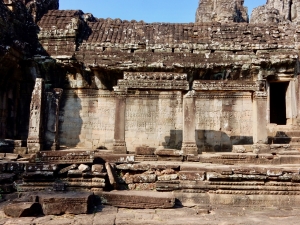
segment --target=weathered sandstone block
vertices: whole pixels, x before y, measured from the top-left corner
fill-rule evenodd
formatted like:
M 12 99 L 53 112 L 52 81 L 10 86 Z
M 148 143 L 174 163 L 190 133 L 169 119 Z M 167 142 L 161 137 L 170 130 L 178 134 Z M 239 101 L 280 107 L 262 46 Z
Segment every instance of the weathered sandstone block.
M 156 192 L 138 191 L 114 191 L 112 192 L 103 192 L 101 196 L 102 202 L 103 204 L 107 204 L 120 207 L 129 208 L 145 208 L 149 209 L 154 208 L 170 208 L 174 207 L 175 203 L 175 198 L 172 193 L 160 193 Z
M 4 207 L 3 212 L 8 216 L 17 218 L 18 217 L 32 217 L 42 215 L 43 213 L 41 205 L 39 203 L 31 202 L 17 202 L 15 203 L 10 203 Z
M 39 201 L 42 206 L 44 214 L 47 215 L 59 215 L 67 213 L 72 214 L 87 214 L 93 205 L 93 199 L 94 197 L 92 193 L 86 192 L 67 192 L 69 193 L 57 194 L 59 193 L 39 194 Z

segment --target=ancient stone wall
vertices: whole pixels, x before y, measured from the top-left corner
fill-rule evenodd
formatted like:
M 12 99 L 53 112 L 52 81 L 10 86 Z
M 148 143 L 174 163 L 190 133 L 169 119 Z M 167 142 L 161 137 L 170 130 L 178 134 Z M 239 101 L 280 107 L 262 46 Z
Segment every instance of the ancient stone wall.
M 108 91 L 86 90 L 68 90 L 64 92 L 62 106 L 60 110 L 60 142 L 62 146 L 77 147 L 81 147 L 93 149 L 100 148 L 112 149 L 115 125 L 115 103 L 114 94 Z
M 199 92 L 196 101 L 196 140 L 200 152 L 209 152 L 213 151 L 218 152 L 231 151 L 232 145 L 243 144 L 253 144 L 253 137 L 252 123 L 253 119 L 252 108 L 252 96 L 250 92 L 215 92 L 211 93 L 207 92 Z
M 171 92 L 159 91 L 147 93 L 149 91 L 141 91 L 143 92 L 135 91 L 137 92 L 128 96 L 126 100 L 126 108 L 125 139 L 127 148 L 132 151 L 137 147 L 145 144 L 153 147 L 166 146 L 170 148 L 180 149 L 182 142 L 182 123 L 183 118 L 182 111 L 182 103 L 183 97 L 181 92 Z

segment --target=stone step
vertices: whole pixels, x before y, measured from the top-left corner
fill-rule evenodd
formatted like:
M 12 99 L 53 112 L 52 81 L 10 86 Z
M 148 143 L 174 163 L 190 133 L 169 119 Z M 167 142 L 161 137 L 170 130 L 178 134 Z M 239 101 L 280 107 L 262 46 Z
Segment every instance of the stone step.
M 268 140 L 270 144 L 295 144 L 299 143 L 300 145 L 300 137 L 269 137 Z
M 110 192 L 104 192 L 100 194 L 101 199 L 103 204 L 106 204 L 124 208 L 137 208 L 144 209 L 165 208 L 173 208 L 175 204 L 175 198 L 172 193 L 168 193 L 168 192 L 163 193 L 151 191 L 114 191 Z
M 269 150 L 267 150 L 271 152 L 269 153 L 262 154 L 248 153 L 220 153 L 208 154 L 210 153 L 203 154 L 198 156 L 199 160 L 199 162 L 204 163 L 208 163 L 228 165 L 250 164 L 254 164 L 277 165 L 288 163 L 286 164 L 296 164 L 300 163 L 300 155 L 298 155 L 298 153 L 294 155 L 278 155 L 276 154 L 282 152 L 282 150 L 274 150 L 273 149 L 274 153 L 270 153 L 273 151 Z M 294 151 L 296 150 L 286 149 L 285 151 L 290 152 L 290 151 Z
M 293 130 L 292 129 L 288 130 L 276 131 L 275 134 L 276 137 L 286 137 L 284 136 L 291 137 L 300 137 L 300 130 Z

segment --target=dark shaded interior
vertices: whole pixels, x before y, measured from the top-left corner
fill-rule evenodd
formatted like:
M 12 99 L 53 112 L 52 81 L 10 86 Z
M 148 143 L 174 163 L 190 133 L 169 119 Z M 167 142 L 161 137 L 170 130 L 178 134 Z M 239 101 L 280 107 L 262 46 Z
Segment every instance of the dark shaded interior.
M 280 125 L 286 125 L 286 93 L 288 86 L 289 82 L 276 82 L 274 83 L 270 83 L 270 122 L 273 123 Z

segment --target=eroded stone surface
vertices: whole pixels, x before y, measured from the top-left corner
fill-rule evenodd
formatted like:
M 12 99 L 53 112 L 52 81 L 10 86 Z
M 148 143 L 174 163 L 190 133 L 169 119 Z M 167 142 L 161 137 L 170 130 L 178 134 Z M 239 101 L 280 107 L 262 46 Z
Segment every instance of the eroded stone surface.
M 17 203 L 11 203 L 4 207 L 4 212 L 7 216 L 14 217 L 32 217 L 40 215 L 44 214 L 43 213 L 41 206 L 39 203 L 29 202 L 19 202 Z
M 93 206 L 93 194 L 91 193 L 75 192 L 69 192 L 67 193 L 61 193 L 63 194 L 55 193 L 51 193 L 39 194 L 39 201 L 42 206 L 43 210 L 44 215 L 59 215 L 67 213 L 72 214 L 85 214 L 89 212 L 89 211 Z
M 111 192 L 103 192 L 101 196 L 102 202 L 105 204 L 127 208 L 150 208 L 148 209 L 155 208 L 171 208 L 175 205 L 175 200 L 174 196 L 170 193 L 162 193 L 142 191 L 115 191 Z
M 248 22 L 248 15 L 247 8 L 243 6 L 244 2 L 243 0 L 225 1 L 227 0 L 199 0 L 199 5 L 196 14 L 196 22 Z

